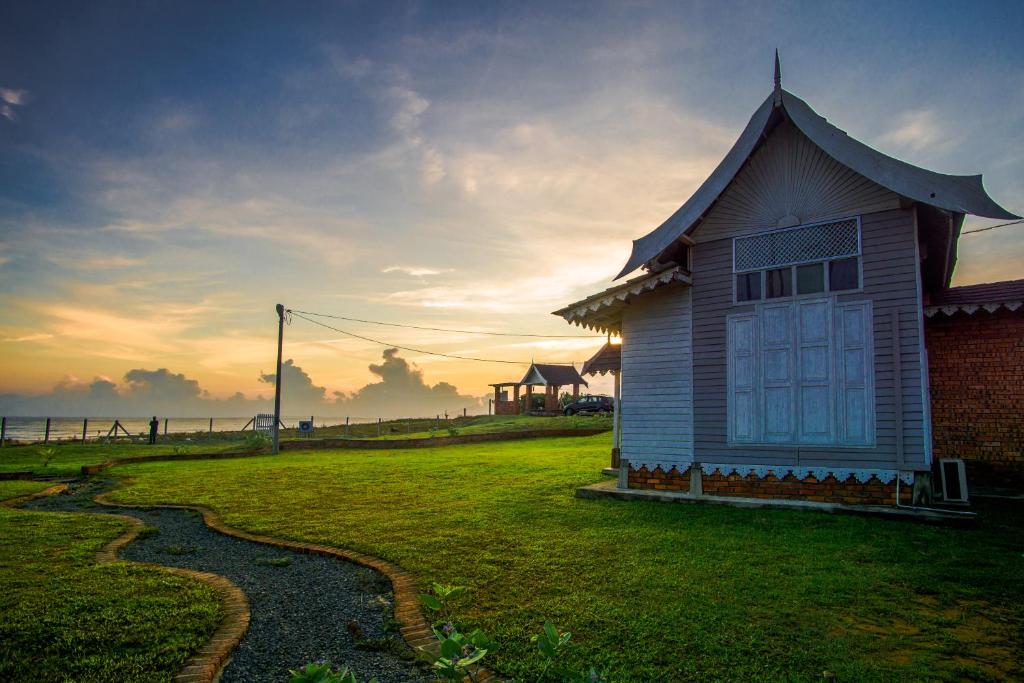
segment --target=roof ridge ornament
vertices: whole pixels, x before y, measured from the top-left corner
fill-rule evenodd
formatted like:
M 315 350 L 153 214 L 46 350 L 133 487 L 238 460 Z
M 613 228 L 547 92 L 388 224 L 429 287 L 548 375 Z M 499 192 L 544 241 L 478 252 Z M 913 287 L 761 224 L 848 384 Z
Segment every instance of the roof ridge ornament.
M 773 102 L 774 108 L 782 105 L 781 71 L 778 48 L 775 49 L 774 70 L 774 81 Z

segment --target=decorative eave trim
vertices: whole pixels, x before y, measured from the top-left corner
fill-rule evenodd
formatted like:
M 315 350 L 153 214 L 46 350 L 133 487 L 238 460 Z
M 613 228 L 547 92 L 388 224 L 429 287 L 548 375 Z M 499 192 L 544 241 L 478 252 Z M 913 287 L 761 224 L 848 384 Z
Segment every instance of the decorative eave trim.
M 933 317 L 941 313 L 950 316 L 961 311 L 971 316 L 978 311 L 983 310 L 989 313 L 993 313 L 1002 308 L 1012 311 L 1016 311 L 1024 305 L 1024 301 L 1010 301 L 1008 302 L 994 302 L 975 304 L 958 304 L 931 306 L 924 307 L 924 315 L 929 318 Z
M 679 265 L 649 276 L 637 278 L 621 285 L 583 299 L 553 313 L 563 318 L 569 323 L 605 332 L 619 330 L 618 322 L 605 317 L 613 308 L 620 307 L 629 300 L 672 282 L 693 283 L 690 275 Z
M 819 482 L 831 475 L 838 481 L 843 482 L 853 477 L 860 483 L 866 483 L 874 477 L 886 484 L 894 482 L 898 475 L 903 484 L 912 485 L 914 480 L 914 472 L 883 469 L 841 468 L 825 467 L 796 467 L 773 465 L 748 465 L 700 463 L 702 474 L 710 476 L 717 472 L 726 477 L 734 473 L 744 477 L 753 474 L 762 479 L 771 474 L 780 479 L 792 474 L 798 481 L 813 475 Z

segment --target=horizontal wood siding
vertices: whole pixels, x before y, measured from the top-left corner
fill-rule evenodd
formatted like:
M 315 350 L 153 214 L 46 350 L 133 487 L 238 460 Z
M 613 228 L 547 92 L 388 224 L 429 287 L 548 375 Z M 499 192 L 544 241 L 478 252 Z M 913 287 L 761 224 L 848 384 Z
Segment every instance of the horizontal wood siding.
M 754 309 L 750 306 L 732 304 L 732 235 L 698 244 L 694 250 L 692 300 L 693 327 L 694 453 L 696 461 L 729 464 L 780 464 L 827 467 L 897 468 L 891 316 L 894 310 L 899 313 L 904 453 L 905 469 L 926 469 L 920 352 L 919 303 L 917 289 L 917 253 L 913 209 L 898 209 L 862 215 L 862 243 L 863 291 L 838 296 L 838 302 L 873 301 L 876 441 L 875 448 L 855 448 L 730 446 L 727 442 L 727 402 L 726 315 Z
M 796 224 L 802 224 L 898 208 L 900 196 L 833 160 L 790 123 L 786 122 L 779 125 L 764 144 L 751 158 L 716 203 L 712 211 L 692 236 L 698 242 L 711 241 Z
M 622 439 L 621 456 L 635 466 L 673 463 L 684 464 L 691 462 L 693 453 L 690 288 L 684 285 L 673 285 L 641 297 L 629 305 L 623 315 L 623 342 L 621 356 L 621 423 Z

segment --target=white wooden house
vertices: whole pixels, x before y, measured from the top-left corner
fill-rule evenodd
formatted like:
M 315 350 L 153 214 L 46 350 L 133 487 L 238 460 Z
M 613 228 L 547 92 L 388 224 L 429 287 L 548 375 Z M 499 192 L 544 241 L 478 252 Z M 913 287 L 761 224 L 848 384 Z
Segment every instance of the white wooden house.
M 841 503 L 895 503 L 897 485 L 903 483 L 902 502 L 926 493 L 932 453 L 922 307 L 924 295 L 948 287 L 956 259 L 958 236 L 965 214 L 1004 219 L 1017 218 L 986 195 L 980 176 L 954 176 L 932 172 L 889 157 L 859 142 L 818 115 L 803 100 L 782 89 L 776 67 L 776 84 L 727 155 L 689 200 L 656 229 L 636 241 L 619 279 L 642 267 L 642 274 L 555 312 L 573 324 L 621 336 L 621 486 L 690 491 L 694 495 L 786 497 Z

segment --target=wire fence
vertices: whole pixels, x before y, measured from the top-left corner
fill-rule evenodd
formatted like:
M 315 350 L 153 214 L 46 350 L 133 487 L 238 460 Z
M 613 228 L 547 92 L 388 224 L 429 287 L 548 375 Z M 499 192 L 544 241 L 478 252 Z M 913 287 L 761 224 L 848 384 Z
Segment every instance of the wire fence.
M 99 442 L 113 438 L 149 439 L 151 417 L 116 418 L 112 417 L 2 417 L 0 421 L 0 444 L 14 445 L 40 443 Z M 465 412 L 459 415 L 440 414 L 428 417 L 391 418 L 356 416 L 281 416 L 282 430 L 298 432 L 301 421 L 310 421 L 313 426 L 313 434 L 321 436 L 344 436 L 359 438 L 428 431 L 451 427 L 460 421 L 476 417 Z M 222 440 L 240 437 L 244 432 L 254 430 L 255 416 L 242 417 L 215 417 L 199 418 L 185 417 L 159 418 L 158 438 L 166 437 L 171 440 Z

